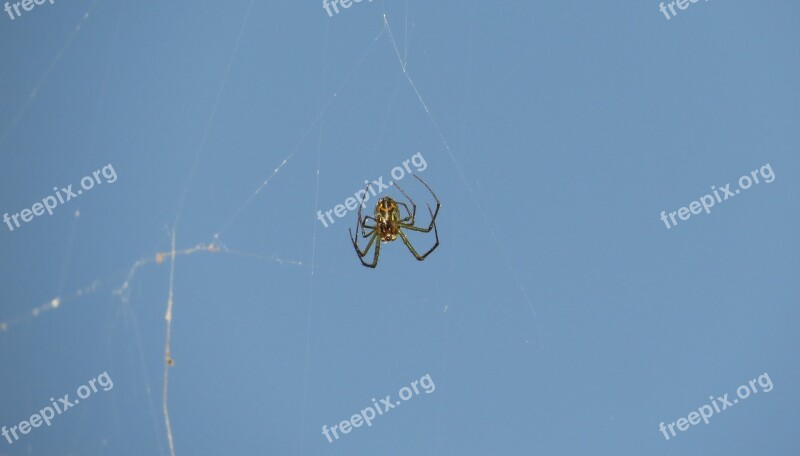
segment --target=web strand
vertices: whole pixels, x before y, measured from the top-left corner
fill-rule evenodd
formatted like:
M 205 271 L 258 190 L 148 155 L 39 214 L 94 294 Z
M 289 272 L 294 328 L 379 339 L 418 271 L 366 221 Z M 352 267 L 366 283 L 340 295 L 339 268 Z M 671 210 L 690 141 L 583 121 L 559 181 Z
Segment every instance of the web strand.
M 330 97 L 312 121 L 301 137 L 292 148 L 289 153 L 278 166 L 273 171 L 256 189 L 246 200 L 216 232 L 213 238 L 217 239 L 239 215 L 260 193 L 278 173 L 295 155 L 301 145 L 309 134 L 319 122 L 329 106 L 349 81 L 357 68 L 358 68 L 385 31 L 383 27 L 354 65 L 338 88 Z
M 169 281 L 169 288 L 167 304 L 167 308 L 165 316 L 166 323 L 165 360 L 163 378 L 163 392 L 162 409 L 164 416 L 168 444 L 171 456 L 175 456 L 174 441 L 171 426 L 168 404 L 169 382 L 169 374 L 170 368 L 174 365 L 174 361 L 171 355 L 172 317 L 174 290 L 174 276 L 176 253 L 176 236 L 174 228 L 172 234 L 171 263 Z
M 48 67 L 39 79 L 22 106 L 15 115 L 6 130 L 0 138 L 0 145 L 3 144 L 14 129 L 21 118 L 27 111 L 30 105 L 37 95 L 39 90 L 45 83 L 56 66 L 81 30 L 83 26 L 89 18 L 99 1 L 95 0 L 86 11 L 76 26 L 72 31 Z
M 164 455 L 164 450 L 163 446 L 155 409 L 152 398 L 153 396 L 150 381 L 150 377 L 145 360 L 139 328 L 137 316 L 126 300 L 126 302 L 122 307 L 122 311 L 127 321 L 131 321 L 131 327 L 134 334 L 139 363 L 139 367 L 143 373 L 142 377 L 147 395 L 147 405 L 151 416 L 154 434 L 158 443 L 159 450 L 160 454 Z M 109 359 L 114 360 L 109 346 Z
M 389 38 L 399 62 L 404 76 L 416 95 L 428 118 L 438 135 L 443 145 L 467 189 L 470 196 L 481 215 L 483 221 L 491 235 L 496 247 L 504 259 L 505 263 L 531 312 L 536 325 L 540 346 L 544 348 L 542 336 L 543 329 L 540 324 L 533 303 L 521 282 L 515 268 L 490 223 L 460 165 L 429 108 L 420 93 L 416 85 L 408 73 L 406 63 L 404 63 L 389 24 L 386 13 L 383 16 L 385 27 L 388 33 Z
M 337 88 L 326 100 L 324 94 L 320 99 L 320 109 L 300 138 L 284 158 L 217 230 L 210 243 L 199 244 L 181 250 L 177 249 L 177 229 L 183 207 L 194 178 L 220 103 L 254 3 L 251 0 L 241 25 L 221 82 L 189 170 L 186 184 L 181 193 L 175 211 L 175 218 L 170 234 L 170 250 L 135 261 L 131 266 L 121 286 L 113 290 L 113 295 L 119 296 L 121 303 L 118 314 L 136 323 L 136 318 L 129 306 L 132 283 L 140 269 L 151 264 L 161 264 L 166 260 L 170 260 L 169 283 L 165 317 L 164 365 L 162 391 L 162 410 L 170 456 L 176 455 L 168 404 L 170 371 L 174 364 L 171 349 L 176 264 L 178 256 L 188 256 L 198 253 L 219 253 L 271 261 L 283 265 L 302 266 L 302 261 L 282 259 L 275 255 L 270 256 L 230 249 L 222 243 L 220 236 L 259 195 L 275 177 L 296 155 L 300 147 L 315 128 L 319 129 L 316 161 L 314 210 L 319 210 L 323 128 L 327 111 L 340 92 L 348 83 L 377 43 L 384 35 L 388 37 L 401 68 L 402 76 L 410 86 L 442 143 L 491 235 L 494 242 L 533 316 L 541 344 L 542 332 L 533 303 L 524 288 L 509 256 L 503 248 L 462 168 L 428 106 L 407 70 L 408 58 L 408 1 L 406 0 L 405 43 L 402 56 L 386 16 L 382 15 L 384 24 Z M 307 408 L 312 339 L 312 319 L 314 304 L 317 228 L 315 219 L 312 234 L 307 313 L 301 427 L 300 455 L 304 453 L 304 432 Z M 4 141 L 51 72 L 99 0 L 95 0 L 80 23 L 42 77 L 0 141 Z M 60 307 L 62 303 L 97 290 L 99 281 L 78 291 L 69 299 L 60 298 L 65 278 L 64 267 L 59 283 L 58 296 L 50 301 L 33 308 L 30 316 L 35 317 Z M 449 334 L 449 318 L 445 313 L 444 318 L 442 357 L 443 370 L 447 369 L 447 346 Z M 397 91 L 402 82 L 399 78 L 387 108 L 380 135 L 383 136 Z M 147 376 L 138 329 L 135 329 L 142 371 Z M 0 334 L 19 322 L 22 318 L 0 322 Z M 152 400 L 150 384 L 146 383 L 148 397 Z M 326 79 L 326 60 L 323 64 L 322 77 Z M 440 407 L 438 424 L 441 428 L 442 411 Z M 326 30 L 325 43 L 327 56 L 328 35 Z M 71 257 L 68 249 L 66 262 Z M 378 148 L 377 142 L 372 152 Z
M 312 230 L 312 249 L 309 282 L 309 290 L 306 327 L 304 371 L 300 427 L 300 456 L 304 455 L 305 443 L 304 432 L 307 409 L 308 377 L 311 355 L 311 336 L 312 308 L 314 300 L 314 283 L 317 231 L 317 223 L 314 219 Z M 325 107 L 324 98 L 325 84 L 327 72 L 327 59 L 330 22 L 326 22 L 321 77 L 321 85 L 323 94 L 320 98 L 321 109 L 319 119 L 319 134 L 317 144 L 317 152 L 315 182 L 314 214 L 319 210 L 319 190 L 322 147 L 322 140 L 324 132 L 324 120 L 323 115 Z
M 254 0 L 251 0 L 242 22 L 232 51 L 227 64 L 222 81 L 216 95 L 212 109 L 206 124 L 192 165 L 189 172 L 186 185 L 182 193 L 177 206 L 174 226 L 177 226 L 177 221 L 182 210 L 185 199 L 194 177 L 201 153 L 204 148 L 209 132 L 214 121 L 221 97 L 224 90 L 236 55 L 253 6 Z

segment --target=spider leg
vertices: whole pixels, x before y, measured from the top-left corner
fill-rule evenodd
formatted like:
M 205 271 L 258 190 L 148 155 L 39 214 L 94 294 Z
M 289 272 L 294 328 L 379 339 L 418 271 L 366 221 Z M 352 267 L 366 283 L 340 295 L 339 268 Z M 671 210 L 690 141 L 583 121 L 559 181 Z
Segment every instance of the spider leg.
M 366 220 L 362 221 L 361 214 L 361 205 L 359 205 L 359 208 L 356 227 L 356 234 L 355 238 L 352 234 L 352 230 L 349 229 L 351 241 L 360 257 L 366 254 L 369 248 L 369 243 L 366 250 L 362 254 L 358 246 L 357 240 L 359 229 L 361 226 L 362 236 L 366 238 L 367 236 L 364 226 Z
M 380 244 L 381 244 L 380 239 L 376 244 L 375 241 L 378 237 L 378 232 L 373 232 L 371 238 L 363 252 L 359 249 L 357 243 L 357 239 L 352 236 L 352 230 L 350 233 L 353 244 L 357 252 L 359 259 L 363 266 L 374 268 L 377 266 L 378 258 L 379 258 Z M 363 257 L 367 255 L 373 243 L 375 243 L 375 251 L 372 263 L 368 263 L 363 260 Z
M 418 254 L 409 240 L 403 231 L 401 230 L 398 231 L 401 238 L 403 242 L 412 254 L 417 260 L 422 261 L 439 246 L 438 230 L 435 223 L 433 227 L 435 233 L 436 241 L 432 248 L 422 255 Z
M 429 213 L 431 214 L 432 220 L 431 224 L 428 228 L 423 228 L 417 227 L 407 223 L 401 221 L 400 226 L 406 229 L 419 232 L 427 233 L 436 228 L 435 221 L 435 215 L 432 210 L 428 204 Z
M 411 212 L 405 203 L 397 201 L 397 204 L 403 206 L 406 210 L 409 215 L 400 220 L 403 222 L 405 222 L 413 224 L 413 216 Z
M 366 238 L 372 235 L 376 228 L 375 226 L 363 225 L 362 228 L 362 233 L 361 233 L 363 238 Z M 369 229 L 369 231 L 365 231 L 365 229 Z
M 441 204 L 438 198 L 431 188 L 419 177 L 415 174 L 412 175 L 423 184 L 430 192 L 433 196 L 436 202 L 436 210 L 432 214 L 432 219 L 430 224 L 428 228 L 425 232 L 429 232 L 434 226 L 435 220 L 438 215 L 439 209 L 440 211 Z M 430 205 L 429 208 L 430 211 Z
M 362 232 L 362 236 L 366 238 L 369 234 L 365 233 L 365 229 L 369 229 L 373 230 L 377 227 L 373 225 L 367 225 L 366 221 L 371 220 L 377 224 L 377 220 L 370 216 L 365 216 L 361 222 Z
M 381 242 L 379 239 L 379 241 L 375 243 L 375 245 L 373 261 L 370 265 L 366 263 L 361 258 L 362 265 L 366 266 L 367 267 L 374 268 L 376 267 L 378 262 Z M 378 238 L 378 233 L 375 233 L 374 237 L 372 238 L 373 240 Z
M 377 222 L 374 218 L 369 216 L 365 216 L 362 220 L 362 209 L 365 204 L 362 201 L 359 205 L 357 220 L 356 233 L 358 233 L 358 228 L 360 224 L 361 227 L 362 235 L 365 239 L 368 236 L 365 231 L 366 228 L 375 228 L 373 227 L 368 227 L 365 222 L 369 219 L 373 220 L 373 222 Z M 367 196 L 370 184 L 369 183 L 365 190 L 365 194 Z
M 374 228 L 374 226 L 371 227 L 366 225 L 367 220 L 372 220 L 375 224 L 378 221 L 369 215 L 362 218 L 362 210 L 365 205 L 364 201 L 361 201 L 359 205 L 358 215 L 357 222 L 357 227 L 359 223 L 362 228 L 362 236 L 366 238 L 368 236 L 365 232 L 365 228 Z M 368 190 L 370 189 L 371 184 L 368 183 L 367 187 L 365 189 L 365 197 L 369 194 Z M 356 232 L 358 232 L 358 228 L 356 228 Z
M 362 252 L 357 243 L 358 239 L 357 235 L 358 233 L 356 231 L 356 236 L 353 236 L 352 231 L 353 230 L 349 230 L 350 232 L 351 241 L 359 257 L 362 258 L 367 255 L 372 245 L 377 237 L 377 232 L 376 234 L 373 229 L 369 234 L 372 237 Z
M 357 223 L 363 223 L 362 220 L 361 213 L 362 215 L 362 209 L 365 205 L 365 201 L 360 201 L 359 204 Z M 366 189 L 365 190 L 365 197 L 369 194 L 368 190 L 370 189 L 370 184 L 368 184 Z
M 395 182 L 393 184 L 408 200 L 411 204 L 413 208 L 413 212 L 408 210 L 408 208 L 403 202 L 398 202 L 398 204 L 403 205 L 410 216 L 410 220 L 409 222 L 412 226 L 414 223 L 416 210 L 416 206 L 412 199 L 408 196 L 400 186 Z M 402 219 L 405 221 L 408 217 Z
M 375 268 L 378 261 L 381 241 L 375 242 L 378 237 L 378 233 L 375 227 L 366 225 L 367 220 L 372 220 L 373 222 L 377 222 L 373 217 L 365 216 L 362 220 L 362 209 L 365 205 L 363 201 L 358 205 L 359 206 L 356 230 L 356 236 L 353 236 L 352 230 L 349 229 L 351 240 L 361 262 L 365 267 Z M 361 226 L 362 236 L 365 237 L 371 237 L 363 252 L 359 249 L 357 241 L 358 229 L 359 225 Z M 367 255 L 373 243 L 375 243 L 375 251 L 372 263 L 366 263 L 362 258 Z M 368 184 L 365 190 L 365 196 L 367 195 L 371 184 Z M 371 228 L 369 233 L 364 232 L 366 228 Z

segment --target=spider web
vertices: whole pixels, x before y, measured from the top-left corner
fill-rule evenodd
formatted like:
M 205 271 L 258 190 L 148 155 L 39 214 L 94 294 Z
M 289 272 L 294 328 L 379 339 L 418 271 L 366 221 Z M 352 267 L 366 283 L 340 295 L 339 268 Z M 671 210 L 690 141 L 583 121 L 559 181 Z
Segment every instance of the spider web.
M 145 408 L 153 431 L 147 438 L 161 454 L 181 454 L 181 440 L 193 438 L 175 434 L 174 425 L 188 417 L 170 401 L 176 387 L 170 376 L 181 366 L 181 356 L 188 357 L 185 347 L 180 353 L 172 345 L 184 336 L 172 324 L 193 311 L 189 301 L 180 299 L 182 292 L 201 291 L 210 284 L 191 284 L 183 265 L 207 255 L 210 267 L 223 264 L 262 270 L 269 265 L 269 275 L 281 277 L 290 268 L 304 271 L 307 292 L 304 296 L 303 348 L 299 416 L 295 425 L 288 425 L 285 432 L 297 434 L 295 452 L 311 455 L 309 435 L 316 434 L 317 420 L 311 418 L 311 397 L 321 389 L 313 372 L 321 356 L 321 331 L 326 331 L 320 309 L 328 300 L 320 290 L 319 251 L 322 243 L 333 244 L 337 251 L 350 248 L 341 231 L 354 217 L 354 213 L 328 228 L 322 228 L 315 218 L 311 227 L 310 260 L 301 260 L 302 254 L 259 253 L 259 248 L 228 248 L 229 238 L 237 239 L 250 225 L 253 213 L 275 204 L 264 199 L 290 167 L 308 170 L 308 163 L 297 163 L 300 156 L 311 160 L 313 175 L 313 213 L 335 205 L 342 193 L 329 191 L 330 179 L 342 180 L 347 188 L 360 189 L 362 180 L 376 178 L 417 150 L 383 152 L 390 135 L 399 133 L 392 122 L 398 118 L 398 98 L 416 107 L 410 122 L 417 127 L 425 127 L 437 138 L 422 145 L 431 174 L 448 162 L 460 184 L 454 186 L 465 192 L 508 276 L 508 284 L 519 290 L 518 300 L 525 305 L 535 327 L 529 329 L 543 349 L 543 332 L 533 303 L 490 219 L 497 215 L 486 212 L 472 183 L 437 119 L 436 109 L 425 100 L 425 87 L 414 78 L 414 49 L 425 51 L 421 42 L 414 48 L 414 23 L 409 30 L 409 1 L 403 3 L 394 11 L 381 1 L 382 13 L 373 36 L 354 39 L 358 53 L 345 64 L 346 71 L 328 60 L 332 49 L 331 22 L 327 17 L 323 42 L 319 102 L 301 135 L 288 150 L 266 153 L 258 164 L 274 163 L 259 181 L 249 183 L 251 190 L 235 201 L 227 201 L 228 212 L 216 214 L 217 228 L 206 232 L 204 241 L 186 242 L 198 235 L 184 228 L 195 220 L 187 214 L 197 209 L 188 207 L 203 183 L 208 159 L 220 151 L 211 145 L 231 83 L 230 79 L 242 71 L 241 48 L 256 39 L 250 27 L 254 1 L 246 2 L 219 83 L 192 158 L 170 222 L 166 226 L 155 251 L 138 256 L 121 274 L 90 274 L 98 277 L 76 288 L 69 273 L 75 261 L 74 238 L 81 236 L 80 211 L 76 208 L 68 232 L 55 295 L 21 307 L 28 310 L 11 316 L 0 315 L 0 338 L 10 338 L 45 319 L 58 326 L 59 314 L 81 306 L 109 311 L 103 322 L 109 372 L 117 368 L 119 339 L 125 339 L 123 361 L 130 364 L 147 397 Z M 335 148 L 342 144 L 341 133 L 358 135 L 335 117 L 344 108 L 357 109 L 365 105 L 382 114 L 371 121 L 372 141 L 360 166 L 343 179 L 321 173 Z M 100 0 L 94 0 L 11 119 L 0 140 L 0 145 L 12 139 L 19 125 L 24 125 L 42 92 L 93 16 Z M 364 76 L 366 64 L 376 62 L 388 71 L 382 87 L 389 90 L 377 102 L 353 88 Z M 450 315 L 458 305 L 455 291 L 448 291 L 438 300 L 441 314 L 439 369 L 446 375 Z M 152 310 L 161 308 L 163 337 L 160 378 L 154 376 L 153 341 L 143 337 L 141 314 L 148 313 L 148 325 L 153 326 Z M 94 139 L 102 119 L 115 49 L 109 59 L 91 129 L 90 149 L 95 149 Z M 80 442 L 77 434 L 72 437 L 71 449 L 76 452 L 105 451 L 110 443 L 105 439 L 93 443 Z M 115 404 L 114 431 L 124 433 L 123 405 Z M 441 427 L 446 403 L 442 398 L 437 411 L 437 428 Z M 321 273 L 339 279 L 351 276 L 335 274 L 329 265 Z M 114 49 L 120 33 L 121 9 L 118 13 Z M 283 188 L 274 190 L 273 195 L 291 198 Z M 335 261 L 357 264 L 353 255 Z M 399 261 L 400 255 L 388 255 L 382 262 Z M 166 281 L 165 291 L 154 284 L 159 278 Z M 161 300 L 153 303 L 148 296 L 161 294 Z M 445 243 L 448 231 L 440 225 L 441 234 Z M 441 195 L 444 215 L 449 203 Z M 435 189 L 437 180 L 426 178 Z M 446 255 L 441 249 L 432 257 Z M 451 259 L 449 269 L 457 270 Z M 78 411 L 84 420 L 87 411 Z

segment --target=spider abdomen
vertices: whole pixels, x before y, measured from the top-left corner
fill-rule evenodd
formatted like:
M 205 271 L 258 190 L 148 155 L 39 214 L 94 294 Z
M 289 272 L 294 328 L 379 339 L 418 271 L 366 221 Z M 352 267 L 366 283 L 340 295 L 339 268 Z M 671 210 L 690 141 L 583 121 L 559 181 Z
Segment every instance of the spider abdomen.
M 389 225 L 384 225 L 379 230 L 380 234 L 380 238 L 382 242 L 390 242 L 395 240 L 398 236 L 399 228 L 395 226 Z
M 389 242 L 393 241 L 398 237 L 399 231 L 400 212 L 397 204 L 391 197 L 385 197 L 380 199 L 376 205 L 374 218 L 376 219 L 379 235 L 382 242 Z

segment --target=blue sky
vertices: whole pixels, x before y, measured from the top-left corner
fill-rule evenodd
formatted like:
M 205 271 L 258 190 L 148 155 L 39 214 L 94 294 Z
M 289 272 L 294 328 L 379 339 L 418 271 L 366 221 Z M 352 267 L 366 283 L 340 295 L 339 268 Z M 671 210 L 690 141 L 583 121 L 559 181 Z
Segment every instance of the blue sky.
M 167 300 L 173 296 L 168 408 L 176 454 L 399 455 L 660 454 L 796 454 L 799 394 L 797 260 L 800 45 L 796 2 L 697 1 L 667 20 L 654 2 L 362 2 L 329 17 L 319 2 L 196 1 L 189 5 L 96 0 L 41 4 L 13 19 L 0 13 L 0 213 L 14 215 L 71 185 L 110 164 L 118 178 L 100 183 L 13 230 L 0 223 L 0 354 L 0 426 L 13 427 L 106 371 L 114 387 L 97 393 L 10 444 L 0 437 L 0 454 L 169 455 L 162 404 Z M 418 153 L 427 165 L 419 173 L 443 203 L 437 221 L 441 245 L 422 263 L 399 242 L 383 244 L 377 269 L 361 267 L 347 235 L 357 218 L 352 210 L 325 228 L 316 217 L 383 176 Z M 705 196 L 768 164 L 775 176 L 668 229 L 659 218 Z M 434 386 L 330 443 L 322 432 L 427 375 Z M 676 421 L 766 373 L 772 385 L 666 440 L 658 426 Z M 407 175 L 400 183 L 418 205 L 419 225 L 427 225 L 432 196 Z M 432 234 L 413 233 L 410 240 L 421 252 L 434 244 Z

